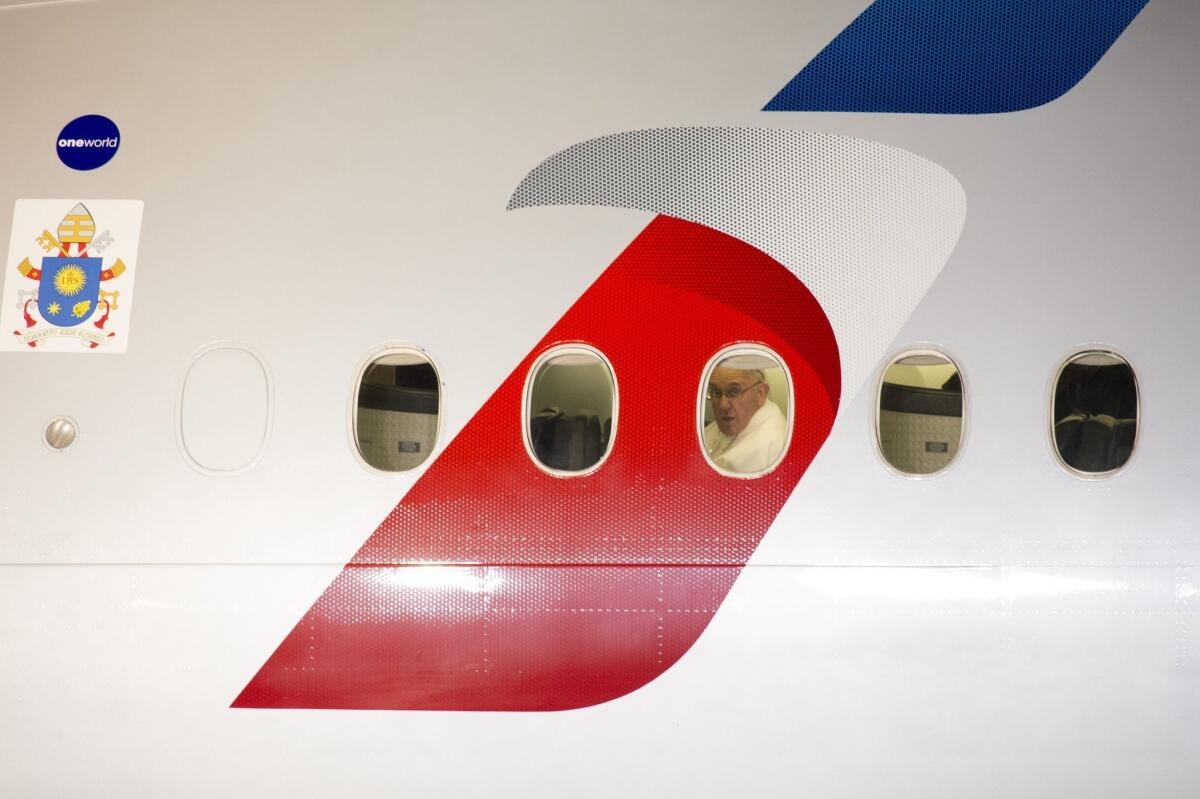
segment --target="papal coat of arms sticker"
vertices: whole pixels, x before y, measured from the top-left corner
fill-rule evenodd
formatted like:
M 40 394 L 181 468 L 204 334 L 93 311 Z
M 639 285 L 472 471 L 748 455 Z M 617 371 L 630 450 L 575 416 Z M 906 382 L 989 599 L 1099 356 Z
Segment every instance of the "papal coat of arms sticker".
M 15 206 L 8 258 L 4 266 L 2 304 L 0 308 L 0 350 L 39 352 L 125 352 L 127 348 L 143 202 L 126 200 L 18 200 Z

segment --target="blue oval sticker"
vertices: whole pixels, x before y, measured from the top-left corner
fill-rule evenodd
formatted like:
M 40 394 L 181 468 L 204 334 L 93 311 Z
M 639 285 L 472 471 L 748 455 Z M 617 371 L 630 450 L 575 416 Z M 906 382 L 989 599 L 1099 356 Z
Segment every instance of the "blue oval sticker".
M 57 152 L 60 159 L 65 165 L 73 169 L 82 171 L 95 169 L 109 162 L 116 154 L 120 141 L 119 129 L 111 119 L 101 115 L 85 115 L 72 120 L 60 132 L 57 142 Z

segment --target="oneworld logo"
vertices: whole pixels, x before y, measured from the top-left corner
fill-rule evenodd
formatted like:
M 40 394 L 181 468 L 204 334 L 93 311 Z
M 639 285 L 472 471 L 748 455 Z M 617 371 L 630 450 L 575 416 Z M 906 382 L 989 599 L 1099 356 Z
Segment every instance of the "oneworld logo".
M 70 168 L 83 171 L 95 169 L 109 162 L 116 153 L 120 143 L 120 131 L 111 119 L 101 115 L 86 115 L 74 119 L 63 128 L 57 139 L 57 152 L 61 161 Z

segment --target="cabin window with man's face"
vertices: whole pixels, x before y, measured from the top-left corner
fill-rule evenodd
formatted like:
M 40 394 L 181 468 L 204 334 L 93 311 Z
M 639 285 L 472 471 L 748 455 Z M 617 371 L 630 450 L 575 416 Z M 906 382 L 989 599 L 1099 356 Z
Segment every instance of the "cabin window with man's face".
M 786 448 L 789 428 L 788 415 L 790 388 L 785 371 L 775 357 L 761 352 L 736 353 L 720 360 L 709 370 L 704 382 L 704 423 L 702 437 L 703 448 L 711 463 L 723 472 L 751 476 L 764 473 L 776 465 Z

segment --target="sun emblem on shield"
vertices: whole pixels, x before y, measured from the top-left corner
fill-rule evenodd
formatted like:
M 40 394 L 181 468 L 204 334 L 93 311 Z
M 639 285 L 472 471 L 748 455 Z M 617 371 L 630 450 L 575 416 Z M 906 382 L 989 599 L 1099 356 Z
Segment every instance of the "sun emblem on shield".
M 79 294 L 87 284 L 86 273 L 79 267 L 75 265 L 67 265 L 58 269 L 53 278 L 54 287 L 59 293 L 65 296 L 73 296 Z

